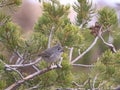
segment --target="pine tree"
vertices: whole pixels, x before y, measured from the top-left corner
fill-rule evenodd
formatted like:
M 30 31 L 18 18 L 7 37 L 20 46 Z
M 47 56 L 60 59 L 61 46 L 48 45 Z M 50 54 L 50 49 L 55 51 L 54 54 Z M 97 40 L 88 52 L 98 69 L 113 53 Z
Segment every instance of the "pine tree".
M 88 23 L 88 22 L 92 20 L 90 19 L 94 16 L 91 14 L 94 14 L 94 9 L 92 7 L 92 2 L 90 2 L 87 0 L 77 0 L 77 2 L 75 2 L 75 4 L 73 6 L 74 11 L 77 13 L 76 21 L 76 25 L 80 26 L 81 28 L 85 27 Z
M 70 6 L 68 5 L 64 5 L 60 4 L 59 0 L 50 0 L 47 2 L 43 1 L 43 13 L 34 26 L 34 30 L 28 38 L 24 38 L 22 33 L 20 27 L 14 23 L 11 19 L 11 13 L 15 12 L 21 2 L 20 0 L 1 0 L 0 3 L 0 89 L 12 90 L 15 89 L 19 90 L 30 89 L 48 90 L 65 89 L 72 89 L 89 90 L 87 89 L 96 90 L 94 89 L 102 90 L 113 89 L 120 84 L 119 77 L 120 76 L 119 71 L 119 62 L 120 58 L 119 57 L 120 51 L 118 50 L 119 46 L 119 29 L 117 26 L 117 17 L 114 10 L 108 8 L 104 8 L 97 12 L 98 14 L 98 22 L 95 23 L 95 26 L 90 27 L 90 31 L 86 26 L 88 22 L 89 22 L 91 18 L 91 14 L 93 14 L 92 3 L 89 4 L 86 0 L 79 0 L 73 7 L 77 14 L 76 24 L 71 23 L 68 17 Z M 47 67 L 47 63 L 38 56 L 38 54 L 46 49 L 51 47 L 58 42 L 64 47 L 64 52 L 62 56 L 61 62 L 58 62 L 62 65 L 62 69 L 56 65 L 53 65 L 53 67 Z M 99 57 L 92 62 L 89 61 L 98 54 L 100 53 Z M 81 28 L 78 27 L 82 24 Z M 111 33 L 112 37 L 109 37 Z M 86 30 L 81 30 L 84 28 Z M 105 41 L 108 40 L 109 42 Z M 84 62 L 87 61 L 87 63 Z

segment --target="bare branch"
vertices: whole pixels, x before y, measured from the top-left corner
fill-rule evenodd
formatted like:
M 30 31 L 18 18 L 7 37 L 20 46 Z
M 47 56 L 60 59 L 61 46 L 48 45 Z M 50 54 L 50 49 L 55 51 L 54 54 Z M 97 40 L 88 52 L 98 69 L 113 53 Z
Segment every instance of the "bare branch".
M 97 41 L 99 38 L 99 34 L 102 34 L 102 26 L 101 26 L 98 33 L 98 37 L 97 35 L 96 37 L 91 45 L 81 54 L 73 60 L 72 59 L 71 64 L 75 63 L 77 61 L 84 56 L 87 52 L 91 50 L 97 42 Z
M 81 54 L 73 60 L 72 59 L 71 64 L 75 63 L 77 61 L 84 56 L 87 52 L 91 50 L 97 42 L 98 38 L 99 39 L 98 35 L 94 40 L 92 44 Z
M 80 88 L 80 90 L 83 90 L 85 85 L 89 82 L 88 78 L 83 84 L 84 85 L 81 85 L 74 81 L 72 81 L 73 84 Z M 75 88 L 75 90 L 76 90 L 76 89 Z
M 16 65 L 20 64 L 21 60 L 21 58 L 18 58 L 15 63 L 15 65 Z
M 41 75 L 45 73 L 54 69 L 56 69 L 61 68 L 56 66 L 56 65 L 53 67 L 46 68 L 44 69 L 39 71 L 27 76 L 28 77 L 26 77 L 22 79 L 17 81 L 11 85 L 7 88 L 4 90 L 16 90 L 16 88 L 17 88 L 26 81 L 31 79 L 38 75 Z
M 92 90 L 95 90 L 95 85 L 98 75 L 99 74 L 97 74 L 94 79 L 93 82 L 92 86 Z
M 22 55 L 17 51 L 15 51 L 15 54 L 22 59 L 23 59 L 23 55 Z
M 50 34 L 48 40 L 48 48 L 50 48 L 51 44 L 52 37 L 53 33 L 55 27 L 53 25 L 51 31 L 50 29 Z
M 37 88 L 41 85 L 38 84 L 30 88 L 24 90 L 30 90 L 39 89 Z
M 10 59 L 10 62 L 11 64 L 15 56 L 14 52 Z
M 99 35 L 100 39 L 102 40 L 105 45 L 109 46 L 114 53 L 117 52 L 113 44 L 111 43 L 107 43 L 104 39 L 100 33 Z
M 20 54 L 17 50 L 13 52 L 19 57 L 17 61 L 16 62 L 17 66 L 18 64 L 22 64 L 24 61 L 23 54 Z
M 103 81 L 103 82 L 99 84 L 98 88 L 99 88 L 105 84 L 107 83 L 107 81 Z
M 14 68 L 10 68 L 13 70 L 17 72 L 21 78 L 22 80 L 24 77 L 19 71 Z
M 87 79 L 84 83 L 83 85 L 85 86 L 89 81 L 89 79 Z
M 23 80 L 23 75 L 17 70 L 15 69 L 17 68 L 13 68 L 11 67 L 0 59 L 0 62 L 4 64 L 6 68 L 9 68 L 7 69 L 12 70 L 18 73 Z
M 81 53 L 79 48 L 78 51 L 79 56 Z
M 28 64 L 24 64 L 16 65 L 7 65 L 7 66 L 16 68 L 21 67 L 25 67 L 33 65 L 37 63 L 41 60 L 41 57 L 35 60 L 35 61 Z
M 78 87 L 82 86 L 77 83 L 78 82 L 73 81 L 71 82 Z
M 90 65 L 78 64 L 73 64 L 71 65 L 76 66 L 83 67 L 90 68 L 94 67 L 94 65 Z
M 37 71 L 39 71 L 39 69 L 34 65 L 31 66 Z
M 69 58 L 70 63 L 72 59 L 73 49 L 75 48 L 72 47 L 68 49 L 70 49 Z
M 120 90 L 120 86 L 115 87 L 117 88 L 111 89 L 114 90 Z

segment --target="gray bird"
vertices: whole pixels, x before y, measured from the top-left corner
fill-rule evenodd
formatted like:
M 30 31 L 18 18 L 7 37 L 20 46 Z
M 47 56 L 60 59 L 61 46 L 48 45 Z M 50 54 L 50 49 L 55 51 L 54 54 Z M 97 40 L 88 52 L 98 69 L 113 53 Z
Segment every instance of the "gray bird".
M 56 45 L 52 47 L 47 49 L 37 56 L 41 56 L 47 63 L 50 63 L 50 65 L 54 63 L 57 63 L 57 60 L 58 62 L 63 52 L 63 48 L 59 43 L 57 44 Z

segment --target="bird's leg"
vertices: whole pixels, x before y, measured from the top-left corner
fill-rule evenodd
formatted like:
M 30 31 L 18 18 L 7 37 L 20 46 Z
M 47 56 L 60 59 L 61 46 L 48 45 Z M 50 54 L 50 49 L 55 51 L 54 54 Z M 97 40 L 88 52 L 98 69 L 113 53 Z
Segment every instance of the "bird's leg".
M 62 69 L 62 64 L 61 66 L 63 58 L 62 56 L 59 60 L 59 65 Z
M 54 61 L 52 64 L 51 62 L 50 68 L 58 67 L 57 64 L 56 65 Z
M 57 64 L 56 63 L 57 67 L 62 68 L 61 64 Z
M 62 68 L 61 64 L 62 62 L 62 58 L 60 58 L 58 63 L 56 63 L 57 67 Z

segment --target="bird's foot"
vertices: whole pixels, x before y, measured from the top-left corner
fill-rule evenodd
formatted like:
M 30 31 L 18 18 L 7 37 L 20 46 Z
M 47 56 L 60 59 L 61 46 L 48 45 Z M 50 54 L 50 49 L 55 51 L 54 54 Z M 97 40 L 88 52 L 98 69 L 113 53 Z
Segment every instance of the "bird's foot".
M 56 63 L 57 67 L 62 68 L 61 64 L 57 64 Z

